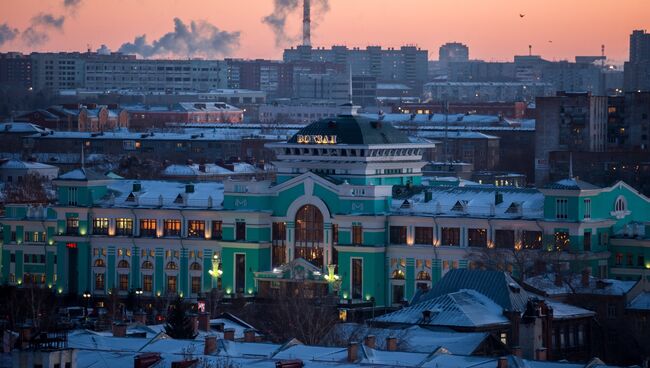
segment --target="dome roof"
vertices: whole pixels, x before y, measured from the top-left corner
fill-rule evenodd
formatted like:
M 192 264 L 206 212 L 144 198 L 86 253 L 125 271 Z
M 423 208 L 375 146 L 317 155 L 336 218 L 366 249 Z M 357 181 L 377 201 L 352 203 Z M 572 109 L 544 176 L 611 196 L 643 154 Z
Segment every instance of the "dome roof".
M 336 136 L 336 144 L 362 145 L 401 144 L 406 144 L 411 143 L 407 135 L 394 127 L 390 123 L 364 117 L 357 115 L 340 115 L 335 118 L 330 118 L 317 121 L 312 123 L 298 131 L 287 143 L 298 143 L 298 136 Z

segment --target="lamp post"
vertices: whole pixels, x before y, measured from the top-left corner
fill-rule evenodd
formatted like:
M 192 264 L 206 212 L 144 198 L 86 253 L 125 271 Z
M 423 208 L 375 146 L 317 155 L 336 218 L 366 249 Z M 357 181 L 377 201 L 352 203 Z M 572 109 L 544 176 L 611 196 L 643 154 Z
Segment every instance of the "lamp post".
M 136 298 L 136 306 L 139 312 L 140 310 L 141 312 L 140 302 L 141 294 L 142 296 L 143 292 L 142 288 L 136 288 L 135 292 Z
M 90 299 L 92 295 L 91 294 L 87 289 L 82 295 L 85 301 L 86 306 L 85 309 L 84 317 L 87 322 L 89 311 L 88 312 L 89 307 Z

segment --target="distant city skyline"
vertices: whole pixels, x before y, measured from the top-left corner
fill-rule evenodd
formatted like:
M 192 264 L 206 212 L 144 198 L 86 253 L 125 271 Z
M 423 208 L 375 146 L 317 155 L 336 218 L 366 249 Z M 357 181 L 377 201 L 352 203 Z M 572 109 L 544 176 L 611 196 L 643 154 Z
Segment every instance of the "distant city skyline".
M 550 60 L 572 59 L 576 55 L 599 55 L 601 44 L 605 45 L 608 58 L 617 62 L 627 61 L 629 36 L 633 29 L 650 29 L 650 3 L 646 0 L 627 0 L 623 2 L 590 1 L 586 0 L 525 2 L 510 0 L 485 1 L 481 0 L 452 1 L 408 0 L 397 1 L 379 0 L 329 0 L 329 11 L 322 11 L 322 0 L 314 5 L 312 40 L 314 47 L 344 44 L 350 47 L 373 45 L 396 47 L 405 44 L 414 44 L 429 51 L 429 59 L 438 59 L 438 47 L 447 42 L 461 42 L 469 46 L 471 59 L 498 60 L 512 60 L 513 55 L 528 54 L 528 45 L 532 45 L 532 52 Z M 301 12 L 298 8 L 286 17 L 288 38 L 278 45 L 271 28 L 261 20 L 273 12 L 273 0 L 248 0 L 244 3 L 215 0 L 114 0 L 109 2 L 98 0 L 65 1 L 61 0 L 4 0 L 0 17 L 0 51 L 85 51 L 89 45 L 94 51 L 104 44 L 114 52 L 126 43 L 124 50 L 145 50 L 152 57 L 227 57 L 281 59 L 282 50 L 300 43 Z

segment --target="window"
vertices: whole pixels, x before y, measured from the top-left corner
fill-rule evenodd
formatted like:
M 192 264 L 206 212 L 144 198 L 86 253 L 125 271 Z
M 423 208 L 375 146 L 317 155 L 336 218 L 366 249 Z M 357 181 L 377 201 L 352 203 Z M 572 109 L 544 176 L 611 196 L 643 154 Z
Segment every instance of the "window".
M 129 262 L 125 260 L 120 260 L 118 263 L 117 268 L 128 269 L 129 267 Z
M 286 223 L 282 222 L 274 222 L 272 225 L 272 266 L 276 267 L 285 263 L 286 263 L 286 247 L 285 243 L 286 239 Z
M 592 233 L 589 231 L 585 231 L 584 234 L 583 241 L 583 245 L 584 251 L 591 251 L 591 247 Z
M 127 291 L 128 289 L 129 278 L 128 274 L 120 274 L 119 277 L 119 290 L 122 291 Z
M 79 219 L 76 217 L 71 217 L 66 219 L 66 235 L 69 235 L 74 236 L 79 234 Z
M 615 206 L 615 211 L 618 212 L 622 212 L 626 211 L 626 201 L 624 197 L 620 196 L 616 199 Z
M 164 220 L 164 226 L 163 230 L 164 236 L 169 237 L 173 236 L 174 237 L 179 237 L 181 234 L 181 221 L 176 219 L 168 219 Z
M 246 239 L 246 223 L 242 221 L 237 221 L 236 224 L 236 234 L 235 240 L 238 241 L 245 241 Z
M 447 227 L 441 227 L 441 245 L 450 246 L 460 246 L 460 228 L 454 227 L 455 228 Z
M 105 280 L 104 273 L 96 273 L 95 276 L 95 290 L 104 290 L 105 286 Z
M 153 269 L 153 263 L 150 261 L 144 261 L 141 268 L 146 270 L 150 270 Z
M 568 200 L 566 199 L 556 199 L 556 218 L 559 219 L 567 219 L 568 217 Z
M 157 229 L 157 221 L 154 219 L 141 219 L 140 222 L 140 236 L 145 237 L 156 237 L 157 233 L 156 231 Z
M 403 283 L 401 284 L 396 284 L 392 285 L 392 303 L 394 304 L 398 304 L 403 302 L 404 300 L 404 287 Z
M 522 232 L 522 247 L 525 249 L 542 249 L 542 231 L 530 231 L 526 230 Z
M 565 231 L 556 231 L 554 236 L 555 238 L 555 244 L 556 250 L 568 250 L 570 245 L 570 242 L 569 233 Z
M 243 293 L 246 285 L 246 258 L 245 254 L 235 254 L 235 291 L 239 293 Z
M 584 211 L 583 218 L 586 219 L 590 219 L 591 217 L 591 199 L 584 199 Z
M 151 275 L 143 275 L 143 291 L 146 292 L 152 292 L 153 288 L 153 276 Z
M 312 205 L 304 205 L 297 211 L 295 219 L 295 242 L 304 245 L 311 243 L 323 243 L 324 224 L 323 216 L 320 210 L 316 207 Z
M 362 259 L 358 258 L 352 258 L 352 267 L 351 274 L 352 272 L 351 283 L 351 299 L 362 299 L 363 295 L 362 294 L 362 284 L 363 278 Z
M 615 304 L 613 303 L 609 303 L 607 306 L 607 317 L 612 319 L 617 317 L 617 309 Z
M 108 235 L 109 225 L 109 219 L 107 218 L 94 218 L 93 221 L 93 235 Z
M 214 240 L 222 240 L 222 221 L 212 221 L 212 231 L 211 238 Z
M 468 246 L 471 247 L 483 247 L 483 248 L 487 247 L 487 230 L 478 228 L 474 229 L 470 228 L 468 231 Z
M 514 249 L 515 243 L 514 234 L 514 230 L 495 230 L 495 244 L 496 248 L 507 249 Z
M 339 229 L 338 224 L 332 224 L 332 241 L 334 245 L 338 244 L 339 236 Z
M 415 227 L 415 236 L 414 243 L 418 245 L 432 245 L 433 243 L 433 228 L 431 227 Z
M 362 225 L 357 224 L 352 226 L 352 244 L 355 245 L 362 245 L 363 241 L 363 230 Z
M 627 266 L 633 266 L 633 261 L 634 257 L 633 254 L 629 253 L 627 255 Z
M 204 238 L 205 236 L 205 222 L 200 220 L 189 220 L 188 223 L 188 237 L 195 238 Z
M 623 264 L 623 254 L 621 253 L 616 253 L 615 260 L 615 264 L 619 266 Z
M 133 234 L 133 219 L 129 218 L 120 218 L 116 219 L 116 235 L 121 236 L 132 236 Z
M 69 187 L 68 190 L 68 205 L 73 206 L 77 206 L 77 188 L 73 187 Z
M 169 270 L 176 270 L 178 269 L 178 265 L 174 262 L 168 262 L 166 266 L 166 269 Z
M 167 279 L 167 285 L 166 289 L 168 293 L 176 293 L 177 289 L 177 277 L 175 276 L 169 276 L 168 274 Z
M 196 294 L 200 293 L 201 291 L 201 277 L 191 277 L 191 293 Z
M 407 242 L 407 227 L 405 226 L 390 226 L 390 243 L 393 244 L 406 244 Z
M 645 262 L 644 255 L 638 255 L 637 260 L 637 266 L 641 267 L 645 267 Z

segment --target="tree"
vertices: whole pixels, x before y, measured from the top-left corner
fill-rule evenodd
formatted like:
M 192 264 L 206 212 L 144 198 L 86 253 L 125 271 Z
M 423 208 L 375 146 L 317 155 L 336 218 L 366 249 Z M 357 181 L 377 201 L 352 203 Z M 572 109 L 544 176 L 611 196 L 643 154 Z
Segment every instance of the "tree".
M 7 203 L 39 203 L 43 204 L 54 201 L 53 195 L 48 193 L 48 189 L 46 186 L 47 179 L 36 174 L 29 174 L 24 176 L 24 179 L 20 182 L 5 183 L 4 192 L 4 201 Z
M 197 335 L 191 319 L 188 312 L 189 310 L 189 304 L 184 301 L 182 297 L 178 296 L 169 307 L 165 329 L 166 334 L 175 339 L 194 339 Z

